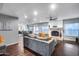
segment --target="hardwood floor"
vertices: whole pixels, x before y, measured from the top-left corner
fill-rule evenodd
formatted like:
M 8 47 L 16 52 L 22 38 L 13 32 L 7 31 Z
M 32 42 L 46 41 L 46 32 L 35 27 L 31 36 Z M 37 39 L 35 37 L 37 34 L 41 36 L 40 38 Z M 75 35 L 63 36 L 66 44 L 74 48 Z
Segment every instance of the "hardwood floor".
M 53 52 L 51 56 L 79 56 L 79 44 L 72 42 L 74 43 L 63 41 L 65 42 L 62 42 L 58 43 L 56 47 L 54 52 Z M 17 44 L 14 45 L 8 46 L 7 49 L 7 53 L 11 56 L 40 56 L 40 54 L 38 54 L 29 49 L 25 48 L 22 53 L 20 49 L 20 47 L 22 47 Z
M 18 49 L 18 43 L 13 45 L 8 46 L 6 52 L 9 54 L 7 55 L 14 56 L 20 55 L 19 54 L 19 49 L 18 51 L 19 47 Z
M 60 43 L 57 45 L 55 50 L 53 54 L 51 55 L 58 56 L 79 56 L 79 44 L 75 43 L 77 42 L 71 42 L 65 41 L 61 43 Z

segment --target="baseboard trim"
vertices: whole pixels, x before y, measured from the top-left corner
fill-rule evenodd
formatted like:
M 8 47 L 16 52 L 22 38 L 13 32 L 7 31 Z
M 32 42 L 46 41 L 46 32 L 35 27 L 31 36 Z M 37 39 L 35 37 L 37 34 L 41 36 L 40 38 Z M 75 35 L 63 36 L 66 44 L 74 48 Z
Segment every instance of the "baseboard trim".
M 5 45 L 8 46 L 14 45 L 19 43 L 17 42 L 13 43 L 12 43 Z
M 63 42 L 67 43 L 71 43 L 72 45 L 72 43 L 79 44 L 79 43 L 78 43 L 75 41 L 67 40 L 63 40 Z

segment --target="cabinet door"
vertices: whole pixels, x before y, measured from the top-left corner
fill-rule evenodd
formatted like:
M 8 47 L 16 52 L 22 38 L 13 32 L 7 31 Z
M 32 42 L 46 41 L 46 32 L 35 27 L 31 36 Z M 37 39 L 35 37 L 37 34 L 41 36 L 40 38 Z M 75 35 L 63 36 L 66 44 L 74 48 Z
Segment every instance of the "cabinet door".
M 24 47 L 28 47 L 29 43 L 29 39 L 28 38 L 24 38 Z
M 49 48 L 48 44 L 47 44 L 43 42 L 37 42 L 37 52 L 42 55 L 47 56 L 45 55 L 49 55 Z
M 37 52 L 37 41 L 32 39 L 30 39 L 29 42 L 29 46 L 28 47 L 34 51 Z

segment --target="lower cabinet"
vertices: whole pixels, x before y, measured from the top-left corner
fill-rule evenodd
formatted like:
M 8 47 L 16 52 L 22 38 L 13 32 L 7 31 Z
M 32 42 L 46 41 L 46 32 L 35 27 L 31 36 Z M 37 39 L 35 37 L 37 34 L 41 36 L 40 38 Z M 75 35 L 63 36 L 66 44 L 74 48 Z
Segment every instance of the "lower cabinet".
M 36 40 L 27 38 L 24 38 L 24 47 L 26 47 L 41 55 L 48 56 L 50 56 L 52 54 L 55 47 L 56 43 L 54 40 L 50 43 L 47 43 Z

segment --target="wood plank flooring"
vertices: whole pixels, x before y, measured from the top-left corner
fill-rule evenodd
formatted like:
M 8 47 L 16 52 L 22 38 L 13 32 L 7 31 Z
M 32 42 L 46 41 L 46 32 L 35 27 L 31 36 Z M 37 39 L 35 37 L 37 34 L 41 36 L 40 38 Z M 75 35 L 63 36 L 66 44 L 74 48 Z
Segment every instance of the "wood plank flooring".
M 79 56 L 79 44 L 78 44 L 75 42 L 70 42 L 67 41 L 60 43 L 57 45 L 55 50 L 53 54 L 51 55 L 58 56 Z
M 51 56 L 79 56 L 79 44 L 73 42 L 69 42 L 66 41 L 58 43 L 54 51 Z M 7 53 L 11 56 L 40 56 L 40 54 L 38 54 L 29 49 L 25 48 L 23 49 L 25 50 L 20 50 L 21 45 L 20 47 L 19 44 L 15 44 L 15 45 L 8 46 L 7 49 Z M 22 53 L 22 51 L 23 51 L 23 52 Z

